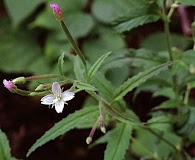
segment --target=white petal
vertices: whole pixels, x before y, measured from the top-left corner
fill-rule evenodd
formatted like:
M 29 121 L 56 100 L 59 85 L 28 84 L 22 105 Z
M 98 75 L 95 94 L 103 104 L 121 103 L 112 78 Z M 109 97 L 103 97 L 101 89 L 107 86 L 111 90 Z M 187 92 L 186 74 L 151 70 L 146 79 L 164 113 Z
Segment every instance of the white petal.
M 75 94 L 73 92 L 65 91 L 62 93 L 62 100 L 65 101 L 65 102 L 70 100 L 74 98 Z
M 53 94 L 48 94 L 50 95 L 47 95 L 42 98 L 41 99 L 41 104 L 49 105 L 54 103 L 55 97 Z
M 55 82 L 52 84 L 52 91 L 54 95 L 59 95 L 63 92 L 62 91 L 60 87 L 59 83 Z
M 57 113 L 62 113 L 64 107 L 64 103 L 61 99 L 61 101 L 57 101 L 55 104 L 55 109 Z

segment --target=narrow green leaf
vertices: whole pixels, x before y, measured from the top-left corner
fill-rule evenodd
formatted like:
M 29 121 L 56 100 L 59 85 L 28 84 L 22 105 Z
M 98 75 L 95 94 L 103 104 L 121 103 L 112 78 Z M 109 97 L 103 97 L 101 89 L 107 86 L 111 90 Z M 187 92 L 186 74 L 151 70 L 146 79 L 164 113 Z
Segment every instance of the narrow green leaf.
M 101 65 L 104 61 L 111 53 L 112 52 L 109 52 L 105 54 L 100 57 L 94 64 L 90 69 L 88 73 L 88 78 L 90 81 L 93 76 L 98 70 Z
M 178 0 L 181 4 L 188 5 L 190 5 L 195 6 L 195 1 L 193 0 Z
M 110 134 L 110 138 L 107 145 L 104 157 L 104 160 L 123 160 L 127 149 L 128 149 L 129 144 L 132 132 L 132 126 L 126 124 L 120 123 L 112 132 L 112 134 Z
M 3 133 L 0 129 L 0 160 L 11 160 L 11 152 L 8 139 L 7 138 L 5 134 L 6 133 Z
M 90 106 L 92 107 L 88 107 L 75 112 L 76 113 L 71 114 L 57 123 L 49 130 L 39 139 L 33 145 L 29 150 L 27 154 L 27 156 L 28 156 L 39 147 L 52 140 L 58 137 L 59 136 L 64 134 L 70 130 L 74 128 L 85 128 L 93 126 L 93 125 L 97 119 L 99 114 L 99 111 L 97 106 Z
M 74 71 L 76 79 L 82 82 L 86 81 L 85 80 L 85 76 L 84 78 L 85 73 L 83 64 L 81 62 L 80 58 L 77 56 L 75 56 L 74 59 Z
M 97 91 L 97 89 L 93 86 L 89 84 L 81 82 L 77 82 L 76 85 L 77 88 L 81 90 L 93 91 Z
M 139 85 L 143 83 L 148 79 L 155 75 L 156 75 L 161 71 L 165 69 L 170 65 L 174 63 L 172 62 L 169 62 L 162 64 L 151 68 L 144 71 L 138 74 L 131 78 L 130 78 L 125 82 L 114 92 L 113 96 L 113 100 L 118 100 L 120 99 L 133 89 Z
M 64 58 L 65 54 L 64 51 L 59 58 L 58 61 L 58 65 L 59 71 L 62 76 L 64 76 L 63 66 L 64 62 Z

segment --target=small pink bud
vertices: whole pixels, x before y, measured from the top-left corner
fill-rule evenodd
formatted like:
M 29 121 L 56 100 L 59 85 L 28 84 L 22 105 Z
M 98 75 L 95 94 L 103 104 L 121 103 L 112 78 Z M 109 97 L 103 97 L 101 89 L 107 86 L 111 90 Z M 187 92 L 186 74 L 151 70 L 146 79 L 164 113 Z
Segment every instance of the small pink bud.
M 5 78 L 3 81 L 4 86 L 9 90 L 12 91 L 14 91 L 16 87 L 12 81 L 7 81 Z
M 49 5 L 51 6 L 50 7 L 53 9 L 53 13 L 57 20 L 62 21 L 64 16 L 63 13 L 63 12 L 59 6 L 57 5 L 59 4 L 54 3 Z

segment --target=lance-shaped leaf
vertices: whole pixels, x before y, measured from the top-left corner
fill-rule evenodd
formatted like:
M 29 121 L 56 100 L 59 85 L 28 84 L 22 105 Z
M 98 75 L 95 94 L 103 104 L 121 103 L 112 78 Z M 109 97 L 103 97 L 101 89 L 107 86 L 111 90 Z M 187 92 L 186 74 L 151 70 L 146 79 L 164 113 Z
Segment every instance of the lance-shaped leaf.
M 84 67 L 79 57 L 77 56 L 75 56 L 74 59 L 74 71 L 76 79 L 82 82 L 86 81 L 85 80 L 85 72 Z
M 97 89 L 93 86 L 89 84 L 82 82 L 79 82 L 75 83 L 76 87 L 80 90 L 93 91 L 97 91 Z
M 64 76 L 63 66 L 64 62 L 64 58 L 65 54 L 64 51 L 59 58 L 58 61 L 58 65 L 59 71 L 62 76 Z
M 110 137 L 108 141 L 104 157 L 104 160 L 123 160 L 127 149 L 128 149 L 129 144 L 132 132 L 132 126 L 127 124 L 121 123 L 116 128 L 111 131 Z
M 28 156 L 39 147 L 52 140 L 58 137 L 59 136 L 64 134 L 70 130 L 74 128 L 85 128 L 93 126 L 93 125 L 97 119 L 99 114 L 99 111 L 97 106 L 90 106 L 92 107 L 88 107 L 75 112 L 76 113 L 71 114 L 57 123 L 49 130 L 39 139 L 37 140 L 29 150 L 27 154 L 27 156 Z
M 11 160 L 11 156 L 10 152 L 11 152 L 8 139 L 7 138 L 5 134 L 0 130 L 0 160 Z
M 90 80 L 93 76 L 98 70 L 101 65 L 108 56 L 108 55 L 112 53 L 110 52 L 109 52 L 105 54 L 100 57 L 94 64 L 90 69 L 88 73 L 88 79 Z
M 156 75 L 161 71 L 165 69 L 170 65 L 174 63 L 172 62 L 168 62 L 163 64 L 162 64 L 151 68 L 139 73 L 140 74 L 135 75 L 134 77 L 130 78 L 125 82 L 114 92 L 113 96 L 113 100 L 118 100 L 120 99 L 133 89 L 139 85 L 143 83 L 148 79 L 155 75 Z

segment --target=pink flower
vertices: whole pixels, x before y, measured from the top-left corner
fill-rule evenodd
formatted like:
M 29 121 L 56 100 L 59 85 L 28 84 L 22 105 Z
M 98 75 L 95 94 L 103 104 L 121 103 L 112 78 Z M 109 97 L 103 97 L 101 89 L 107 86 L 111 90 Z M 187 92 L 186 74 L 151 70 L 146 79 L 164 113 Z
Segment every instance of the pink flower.
M 50 4 L 50 6 L 53 10 L 53 14 L 54 14 L 57 20 L 62 21 L 64 16 L 62 11 L 60 7 L 59 8 L 58 4 L 54 3 L 52 4 Z
M 13 83 L 12 81 L 7 81 L 5 78 L 3 81 L 4 86 L 9 90 L 12 91 L 14 91 L 16 87 Z

